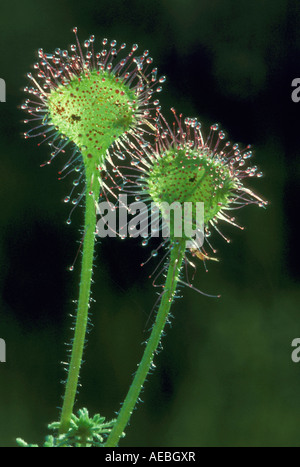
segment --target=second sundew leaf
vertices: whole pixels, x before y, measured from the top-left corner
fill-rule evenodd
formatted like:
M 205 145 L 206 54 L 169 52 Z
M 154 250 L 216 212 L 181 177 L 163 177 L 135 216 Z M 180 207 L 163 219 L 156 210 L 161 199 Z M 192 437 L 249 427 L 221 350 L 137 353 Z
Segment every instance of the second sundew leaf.
M 197 251 L 203 238 L 211 248 L 208 238 L 212 227 L 229 243 L 229 239 L 222 234 L 217 225 L 220 220 L 241 228 L 235 221 L 235 217 L 231 211 L 235 211 L 245 205 L 256 204 L 261 207 L 265 207 L 267 203 L 244 184 L 245 180 L 255 176 L 260 178 L 263 174 L 257 171 L 257 167 L 248 165 L 248 159 L 252 157 L 251 145 L 241 149 L 237 143 L 233 144 L 226 140 L 226 136 L 223 130 L 219 130 L 219 124 L 211 125 L 209 135 L 205 138 L 201 131 L 201 125 L 196 118 L 187 118 L 183 120 L 183 115 L 177 116 L 175 109 L 171 109 L 175 118 L 173 125 L 169 124 L 159 110 L 156 123 L 155 145 L 148 147 L 142 158 L 139 153 L 133 154 L 135 169 L 126 175 L 126 182 L 130 187 L 130 194 L 149 204 L 154 204 L 160 215 L 153 216 L 155 209 L 151 206 L 149 220 L 151 225 L 149 236 L 154 232 L 156 236 L 161 231 L 163 237 L 170 237 L 171 242 L 179 238 L 188 239 L 187 248 L 191 248 L 193 241 Z M 194 241 L 195 232 L 199 234 L 199 242 Z M 205 252 L 202 242 L 203 254 L 207 256 Z M 186 230 L 186 218 L 189 225 Z
M 206 224 L 217 215 L 220 210 L 228 205 L 231 192 L 236 186 L 236 182 L 229 169 L 220 159 L 211 157 L 211 151 L 205 148 L 201 151 L 197 150 L 188 150 L 187 147 L 180 149 L 169 148 L 154 164 L 147 179 L 148 186 L 148 190 L 154 202 L 159 208 L 164 202 L 170 204 L 177 202 L 181 203 L 192 202 L 195 206 L 198 201 L 204 202 L 204 222 Z

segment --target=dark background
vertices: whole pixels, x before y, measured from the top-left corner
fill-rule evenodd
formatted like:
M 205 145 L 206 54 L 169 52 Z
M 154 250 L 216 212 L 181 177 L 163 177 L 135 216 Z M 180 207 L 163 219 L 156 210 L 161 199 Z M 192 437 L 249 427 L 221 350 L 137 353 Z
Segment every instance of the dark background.
M 156 359 L 156 368 L 147 383 L 140 403 L 121 446 L 298 446 L 300 441 L 300 367 L 291 360 L 291 340 L 300 336 L 298 239 L 299 129 L 300 104 L 291 101 L 291 81 L 300 76 L 300 9 L 298 0 L 158 0 L 128 1 L 104 0 L 76 2 L 69 0 L 1 2 L 0 53 L 0 75 L 7 83 L 7 102 L 0 105 L 0 336 L 7 344 L 7 363 L 0 363 L 0 446 L 14 446 L 16 436 L 31 442 L 42 442 L 47 423 L 58 419 L 65 376 L 61 362 L 67 359 L 67 346 L 72 336 L 70 329 L 78 291 L 79 262 L 73 274 L 67 271 L 77 252 L 83 211 L 75 212 L 71 226 L 66 225 L 70 207 L 61 202 L 73 185 L 71 178 L 59 183 L 57 173 L 64 163 L 59 157 L 51 166 L 42 169 L 38 166 L 49 157 L 49 147 L 37 147 L 37 140 L 23 140 L 22 133 L 27 130 L 22 121 L 26 117 L 18 107 L 26 97 L 22 89 L 28 84 L 26 74 L 36 60 L 38 47 L 52 53 L 56 47 L 65 48 L 74 41 L 71 28 L 78 25 L 81 42 L 94 33 L 100 50 L 103 36 L 130 44 L 137 42 L 142 50 L 149 49 L 161 74 L 169 77 L 160 98 L 163 109 L 174 107 L 187 116 L 197 116 L 205 128 L 218 121 L 233 140 L 255 146 L 255 163 L 264 173 L 264 178 L 251 181 L 247 184 L 271 203 L 266 211 L 253 205 L 239 212 L 239 222 L 247 228 L 243 232 L 225 225 L 222 231 L 232 239 L 229 246 L 215 233 L 213 239 L 221 262 L 209 264 L 209 274 L 199 263 L 195 285 L 205 292 L 223 295 L 220 300 L 204 297 L 191 290 L 181 289 L 183 297 L 174 304 L 172 325 L 163 341 L 164 350 Z M 152 248 L 143 248 L 140 241 L 106 240 L 98 244 L 93 290 L 92 321 L 81 377 L 82 382 L 77 407 L 87 406 L 91 414 L 99 412 L 109 418 L 114 416 L 129 387 L 154 315 L 149 316 L 157 298 L 148 276 L 155 267 L 155 260 L 141 270 L 140 263 L 147 259 Z

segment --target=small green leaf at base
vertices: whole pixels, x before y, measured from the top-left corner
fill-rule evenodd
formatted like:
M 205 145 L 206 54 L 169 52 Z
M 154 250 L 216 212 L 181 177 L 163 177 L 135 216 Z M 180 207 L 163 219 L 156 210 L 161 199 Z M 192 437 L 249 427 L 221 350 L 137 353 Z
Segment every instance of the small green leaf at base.
M 105 417 L 101 417 L 99 413 L 90 418 L 87 408 L 83 408 L 78 411 L 78 415 L 72 415 L 69 430 L 64 435 L 51 436 L 46 436 L 44 444 L 41 447 L 104 447 L 105 442 L 114 425 L 115 421 L 114 419 L 108 422 L 105 421 Z M 22 438 L 17 438 L 17 444 L 21 447 L 39 447 L 37 444 L 28 444 Z M 51 430 L 58 431 L 61 422 L 53 422 L 47 426 Z

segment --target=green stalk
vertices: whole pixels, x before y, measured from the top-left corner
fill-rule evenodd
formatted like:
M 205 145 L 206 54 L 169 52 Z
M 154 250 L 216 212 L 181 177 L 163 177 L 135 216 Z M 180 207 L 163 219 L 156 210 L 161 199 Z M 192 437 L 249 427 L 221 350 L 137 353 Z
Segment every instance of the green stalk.
M 162 297 L 160 305 L 150 337 L 148 341 L 141 361 L 130 388 L 118 416 L 115 424 L 106 442 L 105 447 L 113 447 L 117 446 L 120 438 L 125 428 L 129 421 L 153 361 L 156 352 L 159 345 L 164 328 L 167 321 L 174 295 L 176 291 L 178 280 L 184 257 L 185 251 L 185 240 L 181 239 L 174 244 L 171 253 L 165 287 L 165 291 Z
M 72 346 L 72 353 L 68 371 L 68 375 L 60 421 L 60 425 L 59 434 L 65 433 L 69 427 L 77 390 L 79 375 L 82 359 L 87 327 L 93 265 L 96 225 L 96 213 L 95 200 L 99 200 L 100 186 L 99 181 L 94 179 L 93 187 L 87 182 L 85 201 L 85 218 L 83 248 L 80 287 L 74 338 Z M 92 176 L 86 173 L 86 180 L 92 180 Z M 89 194 L 92 188 L 93 195 Z

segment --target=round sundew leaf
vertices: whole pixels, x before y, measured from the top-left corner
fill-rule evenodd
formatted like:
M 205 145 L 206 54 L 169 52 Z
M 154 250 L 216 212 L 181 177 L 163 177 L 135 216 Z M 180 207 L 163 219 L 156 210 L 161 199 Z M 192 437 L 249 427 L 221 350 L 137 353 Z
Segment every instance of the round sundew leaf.
M 236 188 L 237 183 L 232 175 L 228 166 L 224 165 L 223 161 L 216 157 L 212 158 L 209 150 L 205 149 L 200 151 L 196 150 L 176 149 L 172 148 L 167 151 L 154 163 L 147 179 L 148 189 L 150 195 L 154 202 L 161 210 L 163 218 L 167 215 L 163 202 L 170 204 L 177 202 L 183 205 L 183 203 L 192 203 L 193 215 L 192 213 L 193 224 L 195 224 L 195 218 L 196 202 L 204 202 L 204 223 L 206 225 L 217 216 L 221 209 L 229 205 L 229 201 L 232 191 Z
M 129 130 L 135 121 L 135 113 L 138 108 L 133 91 L 117 77 L 106 71 L 98 71 L 94 70 L 85 76 L 73 78 L 68 85 L 61 85 L 52 90 L 48 98 L 49 116 L 52 123 L 60 133 L 65 135 L 76 144 L 82 153 L 85 164 L 89 164 L 92 159 L 99 163 L 99 157 L 104 157 L 106 151 L 116 139 Z

